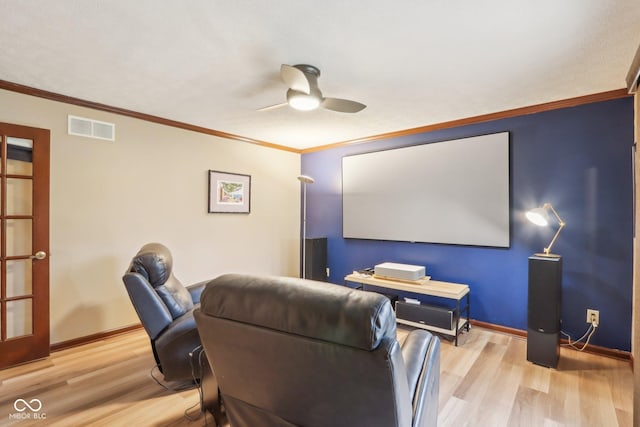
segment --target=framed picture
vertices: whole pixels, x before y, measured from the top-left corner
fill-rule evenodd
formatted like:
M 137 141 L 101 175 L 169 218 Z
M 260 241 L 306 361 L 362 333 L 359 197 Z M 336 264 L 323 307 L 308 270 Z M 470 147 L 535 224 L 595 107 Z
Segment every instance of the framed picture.
M 251 176 L 248 175 L 209 170 L 209 185 L 208 208 L 208 213 L 250 213 L 251 183 Z

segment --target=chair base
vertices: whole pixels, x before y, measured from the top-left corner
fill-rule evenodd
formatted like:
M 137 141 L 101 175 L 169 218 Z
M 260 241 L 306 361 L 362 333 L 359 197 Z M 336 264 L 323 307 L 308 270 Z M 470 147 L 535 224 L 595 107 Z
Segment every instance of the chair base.
M 216 378 L 211 369 L 203 349 L 203 356 L 200 368 L 201 372 L 202 404 L 203 411 L 207 411 L 214 417 L 215 425 L 220 426 L 224 425 L 221 397 L 220 392 Z

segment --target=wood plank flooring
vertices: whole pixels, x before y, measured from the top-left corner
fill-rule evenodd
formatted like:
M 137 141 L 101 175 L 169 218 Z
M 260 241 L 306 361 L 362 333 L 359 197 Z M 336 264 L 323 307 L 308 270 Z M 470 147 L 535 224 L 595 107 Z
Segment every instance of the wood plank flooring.
M 633 377 L 629 362 L 562 348 L 558 369 L 549 369 L 526 362 L 526 340 L 476 327 L 462 337 L 458 347 L 447 341 L 442 341 L 439 411 L 439 426 L 536 426 L 554 427 L 561 426 L 632 426 Z M 213 425 L 211 416 L 191 421 L 184 417 L 185 410 L 197 404 L 199 400 L 196 389 L 177 392 L 166 391 L 150 378 L 149 371 L 154 362 L 148 340 L 142 329 L 101 341 L 53 353 L 48 359 L 0 371 L 0 425 L 33 426 L 196 426 Z M 38 414 L 42 419 L 18 419 L 14 403 L 18 398 L 26 400 L 39 399 L 43 405 Z M 403 340 L 410 328 L 399 327 L 399 339 Z M 189 413 L 197 416 L 196 408 Z M 22 414 L 32 414 L 27 408 Z

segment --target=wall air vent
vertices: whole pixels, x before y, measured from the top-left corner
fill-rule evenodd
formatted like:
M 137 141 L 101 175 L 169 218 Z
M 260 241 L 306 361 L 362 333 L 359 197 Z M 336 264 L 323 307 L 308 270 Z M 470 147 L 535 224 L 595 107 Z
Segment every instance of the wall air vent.
M 104 140 L 113 141 L 115 140 L 115 124 L 76 116 L 68 115 L 68 134 Z

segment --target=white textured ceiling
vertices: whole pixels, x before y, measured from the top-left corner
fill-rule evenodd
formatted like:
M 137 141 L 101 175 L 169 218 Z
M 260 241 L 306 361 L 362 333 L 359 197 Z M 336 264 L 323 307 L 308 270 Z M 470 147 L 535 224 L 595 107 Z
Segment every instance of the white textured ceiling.
M 250 0 L 76 0 L 0 0 L 0 79 L 56 93 L 293 148 L 302 149 L 622 88 L 633 57 L 640 43 L 640 0 L 409 0 L 405 1 L 283 0 L 266 1 Z M 301 112 L 286 108 L 261 112 L 256 109 L 284 101 L 286 88 L 277 75 L 281 64 L 308 63 L 321 69 L 319 85 L 325 96 L 352 99 L 368 105 L 358 114 L 344 114 L 323 110 Z

